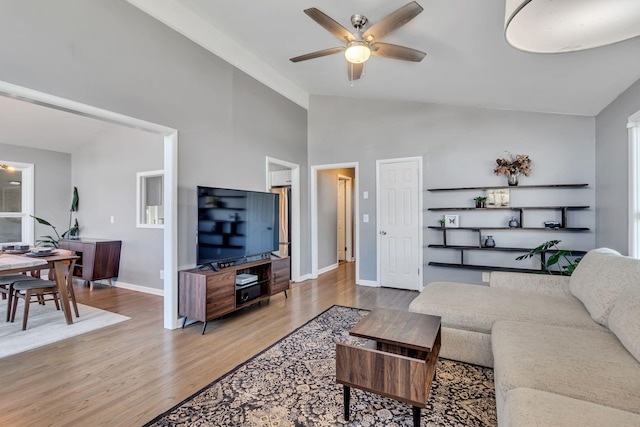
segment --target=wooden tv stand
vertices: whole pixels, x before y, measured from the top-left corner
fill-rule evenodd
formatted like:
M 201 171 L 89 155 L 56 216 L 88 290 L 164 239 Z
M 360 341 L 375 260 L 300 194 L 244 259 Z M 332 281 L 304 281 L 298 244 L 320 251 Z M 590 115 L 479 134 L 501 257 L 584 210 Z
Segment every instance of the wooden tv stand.
M 216 271 L 198 268 L 179 272 L 178 305 L 178 315 L 184 317 L 182 327 L 184 328 L 187 318 L 193 319 L 203 322 L 202 334 L 204 334 L 208 321 L 264 300 L 280 292 L 286 292 L 289 288 L 290 257 L 261 260 L 228 267 Z M 258 275 L 259 296 L 244 302 L 236 300 L 236 275 L 245 273 Z

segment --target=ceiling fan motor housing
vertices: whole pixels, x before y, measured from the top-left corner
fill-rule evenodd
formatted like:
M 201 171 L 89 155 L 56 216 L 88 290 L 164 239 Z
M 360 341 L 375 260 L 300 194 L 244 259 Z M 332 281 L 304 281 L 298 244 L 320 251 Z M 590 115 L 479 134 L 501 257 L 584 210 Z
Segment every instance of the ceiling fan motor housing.
M 358 30 L 362 28 L 368 23 L 368 19 L 363 15 L 359 14 L 355 14 L 351 16 L 351 22 L 354 27 Z

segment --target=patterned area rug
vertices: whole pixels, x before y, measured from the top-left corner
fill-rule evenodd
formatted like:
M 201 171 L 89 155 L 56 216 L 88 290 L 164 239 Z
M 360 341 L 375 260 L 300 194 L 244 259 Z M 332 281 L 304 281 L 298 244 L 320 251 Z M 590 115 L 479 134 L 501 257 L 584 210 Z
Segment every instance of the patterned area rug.
M 397 401 L 353 388 L 351 400 L 351 418 L 348 422 L 343 419 L 343 387 L 335 383 L 335 343 L 339 341 L 359 345 L 364 341 L 350 336 L 348 332 L 368 311 L 339 306 L 333 306 L 272 346 L 150 422 L 145 426 L 253 426 L 268 427 L 349 425 L 366 427 L 379 426 L 413 426 L 411 406 Z M 493 426 L 497 424 L 492 369 L 441 359 L 437 366 L 437 372 L 426 408 L 421 411 L 421 426 Z

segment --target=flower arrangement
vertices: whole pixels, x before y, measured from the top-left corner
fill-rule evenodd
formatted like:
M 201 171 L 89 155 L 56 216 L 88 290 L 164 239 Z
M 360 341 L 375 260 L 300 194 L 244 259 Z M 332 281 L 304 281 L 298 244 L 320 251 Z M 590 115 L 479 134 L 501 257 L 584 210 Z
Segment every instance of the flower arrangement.
M 508 153 L 510 158 L 502 158 L 496 159 L 497 166 L 494 170 L 495 175 L 504 175 L 508 176 L 515 175 L 521 175 L 529 176 L 531 172 L 530 161 L 529 155 L 515 154 Z

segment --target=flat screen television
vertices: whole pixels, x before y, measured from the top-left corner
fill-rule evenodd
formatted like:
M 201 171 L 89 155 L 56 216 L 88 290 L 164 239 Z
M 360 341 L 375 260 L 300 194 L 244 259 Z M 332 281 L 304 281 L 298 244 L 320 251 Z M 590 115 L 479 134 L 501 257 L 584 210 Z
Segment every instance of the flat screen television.
M 279 195 L 270 193 L 198 186 L 197 191 L 197 204 L 198 208 L 197 227 L 197 265 L 203 265 L 222 262 L 232 261 L 273 252 L 279 250 Z

